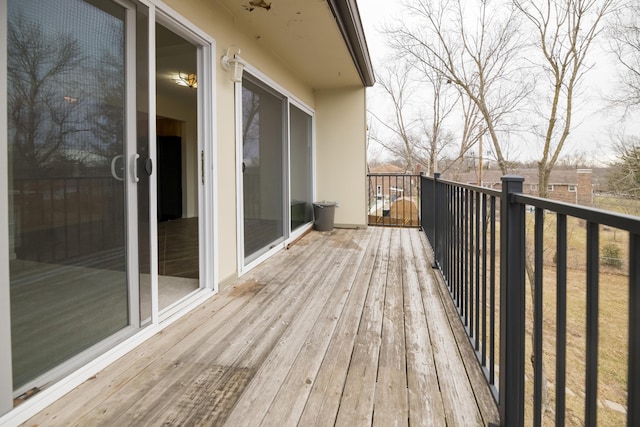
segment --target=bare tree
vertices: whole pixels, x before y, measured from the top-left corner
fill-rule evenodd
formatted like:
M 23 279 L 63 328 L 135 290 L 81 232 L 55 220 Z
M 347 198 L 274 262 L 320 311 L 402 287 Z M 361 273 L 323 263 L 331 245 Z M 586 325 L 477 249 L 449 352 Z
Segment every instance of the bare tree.
M 503 150 L 506 144 L 500 140 L 501 131 L 506 130 L 507 116 L 516 111 L 531 90 L 531 83 L 521 77 L 522 64 L 517 65 L 517 57 L 522 51 L 523 42 L 519 30 L 518 16 L 515 8 L 504 7 L 502 3 L 485 0 L 479 2 L 476 10 L 471 10 L 474 6 L 460 0 L 450 1 L 438 1 L 417 0 L 407 4 L 407 18 L 388 31 L 394 47 L 422 66 L 425 70 L 430 69 L 442 80 L 455 86 L 474 105 L 483 121 L 487 133 L 490 137 L 499 167 L 506 173 L 508 166 Z
M 609 186 L 617 195 L 637 200 L 640 199 L 640 138 L 631 136 L 623 137 L 617 137 L 614 148 L 617 154 L 618 159 L 612 166 L 609 176 Z
M 415 171 L 415 163 L 423 163 L 423 158 L 418 158 L 419 154 L 414 147 L 421 145 L 413 139 L 422 137 L 416 130 L 419 126 L 419 120 L 410 118 L 407 111 L 411 94 L 415 92 L 416 82 L 411 76 L 410 66 L 394 61 L 389 61 L 387 66 L 383 67 L 383 72 L 377 73 L 376 80 L 391 103 L 392 120 L 387 120 L 370 111 L 369 112 L 379 125 L 385 128 L 390 137 L 383 136 L 374 131 L 370 133 L 371 139 L 378 143 L 404 162 L 406 170 Z
M 612 8 L 613 0 L 565 0 L 540 2 L 535 0 L 514 0 L 514 4 L 532 26 L 536 39 L 531 52 L 541 56 L 539 61 L 534 56 L 531 63 L 537 67 L 542 78 L 538 80 L 538 94 L 535 98 L 534 109 L 541 119 L 541 125 L 533 130 L 542 141 L 542 150 L 538 165 L 538 192 L 541 197 L 546 197 L 550 174 L 557 162 L 572 129 L 572 120 L 580 83 L 586 73 L 590 68 L 587 59 L 593 43 L 601 31 L 603 18 Z M 534 271 L 531 259 L 527 258 L 525 267 L 530 284 L 532 296 L 534 295 Z M 543 412 L 549 409 L 547 388 L 543 384 Z M 543 377 L 545 377 L 543 364 Z
M 377 81 L 392 105 L 392 116 L 389 121 L 372 111 L 368 111 L 377 124 L 386 132 L 371 132 L 371 138 L 403 162 L 406 170 L 415 170 L 415 164 L 425 165 L 430 173 L 437 171 L 443 172 L 459 163 L 478 139 L 481 120 L 476 106 L 463 97 L 458 88 L 453 87 L 430 68 L 417 69 L 414 65 L 396 65 L 399 61 L 389 61 L 389 66 L 383 67 L 383 72 L 377 75 Z M 459 113 L 462 117 L 456 123 L 463 123 L 458 134 L 447 128 L 446 122 L 458 117 Z M 438 166 L 438 161 L 445 151 L 452 152 L 452 147 L 456 154 L 450 161 Z M 416 106 L 419 102 L 430 106 L 429 114 Z M 421 93 L 427 96 L 417 96 Z
M 9 23 L 7 44 L 8 54 L 8 62 L 7 75 L 9 82 L 8 98 L 11 148 L 14 158 L 14 173 L 38 171 L 44 173 L 54 167 L 54 163 L 61 154 L 60 149 L 70 134 L 79 132 L 80 118 L 78 114 L 80 103 L 77 98 L 70 97 L 64 92 L 65 80 L 69 73 L 81 65 L 82 58 L 77 41 L 63 35 L 53 39 L 46 38 L 38 26 L 26 23 L 19 19 Z
M 542 70 L 541 93 L 536 99 L 535 109 L 544 122 L 538 130 L 544 145 L 538 165 L 538 187 L 540 196 L 547 197 L 547 186 L 550 174 L 557 161 L 571 131 L 574 106 L 580 82 L 590 67 L 587 60 L 592 44 L 601 31 L 603 18 L 613 8 L 614 0 L 568 0 L 539 2 L 535 0 L 514 0 L 514 4 L 533 26 L 537 38 L 535 51 L 542 55 L 540 63 L 536 65 Z
M 435 72 L 430 68 L 422 68 L 421 75 L 425 77 L 425 82 L 433 94 L 433 98 L 430 121 L 427 119 L 423 120 L 424 132 L 427 138 L 428 156 L 428 169 L 431 174 L 437 170 L 437 161 L 440 154 L 445 148 L 453 143 L 454 137 L 453 133 L 444 129 L 444 121 L 449 117 L 460 100 L 458 92 L 447 91 L 449 84 L 443 80 L 439 74 Z M 463 138 L 460 150 L 463 154 L 469 148 L 464 146 L 466 142 Z

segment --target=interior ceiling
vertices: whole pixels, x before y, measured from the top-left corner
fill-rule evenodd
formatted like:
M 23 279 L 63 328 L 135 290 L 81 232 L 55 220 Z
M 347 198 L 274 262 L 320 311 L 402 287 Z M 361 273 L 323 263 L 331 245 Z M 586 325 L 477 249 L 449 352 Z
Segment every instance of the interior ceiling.
M 195 98 L 197 95 L 195 89 L 177 85 L 174 78 L 179 73 L 186 74 L 197 73 L 197 47 L 182 38 L 159 24 L 156 24 L 156 75 L 157 92 L 168 98 Z
M 326 0 L 217 0 L 234 18 L 236 25 L 253 38 L 257 40 L 260 46 L 277 58 L 298 77 L 315 88 L 325 88 L 357 85 L 362 84 L 355 66 L 330 8 Z

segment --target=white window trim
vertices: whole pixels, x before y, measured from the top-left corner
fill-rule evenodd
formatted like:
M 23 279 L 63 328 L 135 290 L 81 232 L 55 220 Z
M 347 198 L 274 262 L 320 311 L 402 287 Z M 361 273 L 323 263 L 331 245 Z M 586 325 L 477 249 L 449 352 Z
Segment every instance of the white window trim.
M 571 193 L 577 192 L 577 185 L 573 184 L 569 184 L 571 185 L 568 185 L 568 192 L 573 192 Z
M 550 192 L 554 191 L 554 186 L 553 184 L 549 184 L 548 186 L 547 184 L 547 191 L 551 191 Z
M 9 266 L 9 246 L 3 243 L 0 247 L 0 283 L 4 284 L 0 286 L 0 348 L 6 349 L 0 352 L 0 414 L 10 411 L 13 406 L 12 367 L 11 352 L 6 350 L 11 348 L 10 289 L 8 285 L 10 281 Z M 9 243 L 9 229 L 8 216 L 4 213 L 8 212 L 8 176 L 6 172 L 0 174 L 0 209 L 3 213 L 0 217 L 0 241 Z M 7 54 L 7 0 L 0 0 L 0 16 L 4 17 L 5 22 L 0 24 L 0 66 L 1 70 L 7 70 L 8 61 Z M 0 129 L 5 129 L 0 134 L 0 164 L 8 165 L 8 136 L 6 131 L 8 127 L 7 114 L 7 103 L 4 99 L 0 104 Z M 4 77 L 0 78 L 0 93 L 7 94 L 8 87 L 6 73 Z

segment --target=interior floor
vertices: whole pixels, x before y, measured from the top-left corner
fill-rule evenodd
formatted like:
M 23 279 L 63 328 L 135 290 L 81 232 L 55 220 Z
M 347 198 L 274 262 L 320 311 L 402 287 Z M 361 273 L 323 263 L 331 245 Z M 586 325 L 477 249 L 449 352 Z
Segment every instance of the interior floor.
M 192 218 L 184 218 L 168 221 L 158 223 L 158 274 L 162 276 L 167 276 L 188 278 L 195 279 L 199 279 L 199 259 L 198 255 L 199 249 L 198 217 Z

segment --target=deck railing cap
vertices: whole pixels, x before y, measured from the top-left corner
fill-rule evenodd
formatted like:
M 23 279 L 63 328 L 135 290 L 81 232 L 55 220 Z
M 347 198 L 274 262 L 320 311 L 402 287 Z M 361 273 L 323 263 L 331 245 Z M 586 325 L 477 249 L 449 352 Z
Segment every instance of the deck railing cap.
M 503 181 L 509 181 L 522 182 L 524 181 L 524 177 L 518 175 L 514 175 L 508 174 L 501 177 L 502 182 Z

